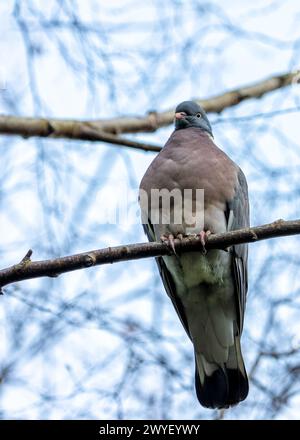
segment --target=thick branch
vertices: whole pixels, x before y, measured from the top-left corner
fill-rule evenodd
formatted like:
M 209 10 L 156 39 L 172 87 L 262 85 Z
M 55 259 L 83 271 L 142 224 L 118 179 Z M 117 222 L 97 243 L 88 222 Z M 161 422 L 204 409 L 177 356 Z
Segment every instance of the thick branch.
M 134 260 L 143 258 L 154 257 L 171 254 L 173 252 L 165 244 L 159 242 L 143 243 L 111 247 L 49 260 L 31 262 L 30 258 L 32 251 L 28 251 L 26 255 L 19 264 L 0 270 L 0 287 L 23 280 L 46 276 L 55 277 L 62 273 L 68 272 L 93 266 L 124 261 Z M 225 249 L 232 245 L 257 241 L 276 237 L 294 235 L 300 233 L 300 220 L 290 221 L 279 220 L 275 222 L 261 226 L 238 230 L 221 234 L 216 234 L 209 236 L 206 246 L 207 249 Z M 186 238 L 181 241 L 175 239 L 175 248 L 177 253 L 189 251 L 202 251 L 202 246 L 198 239 L 194 238 Z
M 174 116 L 174 109 L 162 112 L 149 112 L 146 116 L 140 117 L 123 117 L 106 120 L 84 121 L 37 118 L 18 117 L 12 116 L 0 116 L 0 134 L 19 135 L 25 138 L 35 136 L 41 137 L 74 139 L 81 140 L 102 141 L 141 149 L 145 150 L 158 151 L 161 147 L 134 142 L 118 136 L 123 133 L 152 132 L 161 127 L 166 126 L 172 123 Z M 290 72 L 284 74 L 275 76 L 248 86 L 235 89 L 217 96 L 212 97 L 204 100 L 196 99 L 205 109 L 208 113 L 213 112 L 219 113 L 226 108 L 237 105 L 244 100 L 252 98 L 259 98 L 267 93 L 289 85 L 294 82 L 300 72 Z

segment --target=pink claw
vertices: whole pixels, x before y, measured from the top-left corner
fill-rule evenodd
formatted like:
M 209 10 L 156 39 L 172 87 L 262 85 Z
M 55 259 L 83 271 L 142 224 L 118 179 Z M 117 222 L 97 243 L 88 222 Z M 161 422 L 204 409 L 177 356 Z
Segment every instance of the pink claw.
M 201 245 L 202 243 L 203 250 L 203 254 L 206 255 L 207 251 L 205 246 L 207 241 L 207 237 L 208 238 L 210 234 L 211 236 L 211 231 L 203 231 L 203 230 L 198 234 L 197 235 L 200 239 Z
M 165 234 L 161 236 L 161 241 L 167 245 L 167 246 L 171 248 L 174 254 L 177 255 L 175 248 L 175 238 L 173 234 L 170 234 L 168 235 Z M 181 237 L 177 236 L 175 237 L 181 239 L 179 238 Z

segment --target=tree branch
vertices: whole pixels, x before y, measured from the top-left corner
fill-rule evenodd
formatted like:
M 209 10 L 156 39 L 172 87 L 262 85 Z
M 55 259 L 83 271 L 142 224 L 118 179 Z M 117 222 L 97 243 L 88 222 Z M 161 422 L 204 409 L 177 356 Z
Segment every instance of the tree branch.
M 159 256 L 172 254 L 170 248 L 164 244 L 159 242 L 151 242 L 111 247 L 58 258 L 50 260 L 38 261 L 33 262 L 30 258 L 32 253 L 30 249 L 20 263 L 4 269 L 0 270 L 0 288 L 12 283 L 24 280 L 47 276 L 50 277 L 55 277 L 60 274 L 93 266 Z M 279 220 L 270 224 L 218 234 L 214 234 L 209 237 L 205 247 L 208 249 L 225 249 L 232 245 L 244 243 L 249 243 L 270 238 L 300 234 L 300 220 L 289 221 Z M 181 241 L 176 238 L 175 243 L 176 253 L 191 251 L 202 251 L 202 246 L 198 238 L 185 238 Z
M 151 151 L 159 151 L 161 147 L 153 145 L 145 144 L 119 137 L 120 133 L 153 132 L 160 128 L 168 125 L 172 123 L 174 116 L 174 109 L 158 113 L 153 111 L 142 117 L 123 117 L 106 120 L 84 121 L 68 120 L 44 118 L 37 118 L 6 116 L 4 115 L 0 116 L 0 134 L 13 135 L 19 135 L 25 138 L 34 136 L 41 137 L 75 139 L 80 140 L 101 141 Z M 290 72 L 280 75 L 274 76 L 270 78 L 245 87 L 237 88 L 222 94 L 203 100 L 195 99 L 209 113 L 213 112 L 220 113 L 226 108 L 234 106 L 247 99 L 255 98 L 259 98 L 270 92 L 287 86 L 293 83 L 298 78 L 299 72 Z

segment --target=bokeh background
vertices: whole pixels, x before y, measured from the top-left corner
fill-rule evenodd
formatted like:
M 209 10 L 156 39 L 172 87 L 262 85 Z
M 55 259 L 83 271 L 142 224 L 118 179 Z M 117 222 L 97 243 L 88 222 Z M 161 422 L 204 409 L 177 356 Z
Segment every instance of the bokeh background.
M 6 287 L 0 301 L 0 416 L 4 419 L 134 419 L 264 419 L 269 418 L 298 419 L 300 412 L 300 324 L 299 238 L 295 236 L 266 241 L 251 245 L 250 252 L 248 304 L 243 339 L 243 350 L 251 382 L 248 400 L 222 413 L 199 407 L 194 390 L 194 372 L 192 347 L 165 293 L 153 259 L 147 259 L 93 268 L 60 276 L 19 283 Z M 152 110 L 160 111 L 175 107 L 182 100 L 208 97 L 287 71 L 300 69 L 300 5 L 293 0 L 248 2 L 233 0 L 169 0 L 163 1 L 97 0 L 0 1 L 0 113 L 9 115 L 83 119 L 98 119 L 129 115 L 143 115 Z M 0 135 L 0 246 L 1 268 L 17 262 L 32 248 L 34 259 L 44 259 L 113 245 L 146 241 L 140 224 L 103 223 L 101 193 L 106 188 L 108 207 L 113 202 L 117 186 L 135 192 L 142 176 L 155 154 L 97 142 L 11 137 Z M 299 87 L 294 85 L 242 103 L 217 115 L 210 114 L 216 143 L 242 167 L 249 182 L 252 225 L 259 225 L 280 218 L 299 219 L 300 186 Z M 163 145 L 172 131 L 172 126 L 147 134 L 127 135 L 132 139 Z

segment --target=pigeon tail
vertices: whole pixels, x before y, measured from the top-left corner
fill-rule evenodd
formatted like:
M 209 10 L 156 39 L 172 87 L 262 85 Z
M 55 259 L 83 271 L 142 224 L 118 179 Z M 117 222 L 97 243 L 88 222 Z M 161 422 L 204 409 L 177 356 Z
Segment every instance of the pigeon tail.
M 228 362 L 222 365 L 207 362 L 203 355 L 196 355 L 195 385 L 197 397 L 201 405 L 208 408 L 216 409 L 225 409 L 237 404 L 245 399 L 248 394 L 249 388 L 247 375 L 241 353 L 240 346 L 240 336 L 235 336 L 235 345 L 229 349 L 229 357 Z

